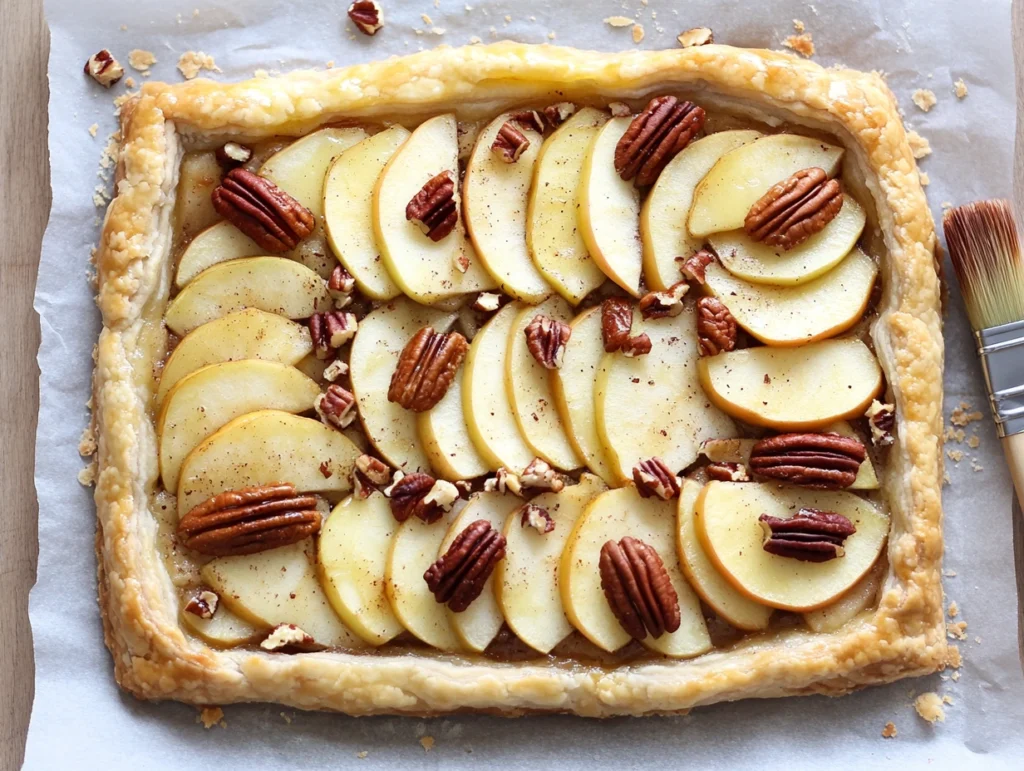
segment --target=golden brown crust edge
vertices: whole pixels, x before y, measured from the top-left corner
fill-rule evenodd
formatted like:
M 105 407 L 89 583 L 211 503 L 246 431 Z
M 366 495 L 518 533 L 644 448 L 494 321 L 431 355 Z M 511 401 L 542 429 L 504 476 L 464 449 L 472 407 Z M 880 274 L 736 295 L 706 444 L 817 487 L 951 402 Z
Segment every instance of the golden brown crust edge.
M 176 86 L 148 83 L 124 117 L 118 192 L 107 213 L 99 252 L 101 332 L 93 384 L 99 445 L 97 488 L 99 596 L 117 681 L 140 698 L 178 700 L 198 704 L 269 701 L 306 709 L 334 709 L 352 714 L 403 713 L 424 715 L 467 710 L 513 715 L 540 710 L 595 716 L 675 712 L 718 701 L 812 693 L 841 694 L 862 686 L 935 671 L 946 662 L 946 641 L 942 606 L 940 465 L 942 341 L 933 225 L 894 99 L 878 76 L 828 69 L 787 55 L 719 46 L 608 55 L 555 47 L 504 43 L 440 50 L 349 68 L 223 85 L 198 80 Z M 168 294 L 169 246 L 159 235 L 173 205 L 179 136 L 298 134 L 342 116 L 420 114 L 453 108 L 463 114 L 491 112 L 532 99 L 641 96 L 660 88 L 692 89 L 711 100 L 748 110 L 760 119 L 783 119 L 836 133 L 852 153 L 874 198 L 889 255 L 881 270 L 886 291 L 871 335 L 896 401 L 899 426 L 884 478 L 894 526 L 888 549 L 890 572 L 876 613 L 836 633 L 820 635 L 797 631 L 766 638 L 750 638 L 733 650 L 713 652 L 690 661 L 667 661 L 615 669 L 498 664 L 478 658 L 431 655 L 412 657 L 326 653 L 283 656 L 259 652 L 214 650 L 183 634 L 177 622 L 177 601 L 157 552 L 147 494 L 156 485 L 155 442 L 149 410 L 152 365 L 163 353 L 158 321 Z

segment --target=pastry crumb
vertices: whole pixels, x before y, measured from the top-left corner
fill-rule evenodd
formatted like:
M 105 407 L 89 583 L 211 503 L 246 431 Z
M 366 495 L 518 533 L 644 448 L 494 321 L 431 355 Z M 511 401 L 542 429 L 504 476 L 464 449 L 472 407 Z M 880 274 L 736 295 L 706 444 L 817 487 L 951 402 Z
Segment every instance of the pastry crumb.
M 143 72 L 149 69 L 153 64 L 157 63 L 157 59 L 153 53 L 147 50 L 141 49 L 135 49 L 129 52 L 128 61 L 131 67 L 139 72 Z
M 471 45 L 480 44 L 482 43 L 482 39 L 478 36 L 474 35 L 475 36 L 470 37 L 469 42 Z
M 914 104 L 921 110 L 925 112 L 929 112 L 937 102 L 934 92 L 928 89 L 916 89 L 913 93 L 911 98 Z
M 427 735 L 420 738 L 419 741 L 423 748 L 426 753 L 432 750 L 435 744 L 435 739 L 431 736 Z
M 952 681 L 957 682 L 959 681 L 960 677 L 960 672 L 958 671 L 954 671 L 951 675 L 951 677 Z
M 804 33 L 806 29 L 805 23 L 801 20 L 797 19 L 793 19 L 792 21 L 794 29 L 797 33 Z
M 604 23 L 615 28 L 620 28 L 630 26 L 634 24 L 634 20 L 624 16 L 613 16 L 603 19 Z
M 955 702 L 953 698 L 950 695 L 946 694 L 942 696 L 942 702 L 946 705 L 953 706 Z
M 77 476 L 79 482 L 82 486 L 89 487 L 95 484 L 97 472 L 97 463 L 94 459 L 85 467 L 80 470 Z
M 807 58 L 814 56 L 815 50 L 811 33 L 803 33 L 788 36 L 783 42 L 783 45 Z
M 947 611 L 949 618 L 956 618 L 959 612 L 958 604 L 954 601 L 950 601 Z
M 972 422 L 983 420 L 983 414 L 979 411 L 973 411 L 970 404 L 962 401 L 952 412 L 950 418 L 950 423 L 956 426 L 961 427 L 965 426 Z
M 552 40 L 556 39 L 556 32 L 552 30 L 553 31 L 549 31 L 547 35 L 548 39 Z
M 421 18 L 427 26 L 433 26 L 434 23 L 431 17 L 427 13 L 422 13 Z
M 929 140 L 919 134 L 917 131 L 912 130 L 907 133 L 907 140 L 912 152 L 914 158 L 919 160 L 931 154 L 932 150 Z
M 976 472 L 980 472 L 984 470 L 984 467 L 978 462 L 976 458 L 971 458 L 971 467 L 972 471 Z
M 677 41 L 682 48 L 700 46 L 713 43 L 714 41 L 713 31 L 707 27 L 697 27 L 681 33 L 677 36 Z
M 637 23 L 632 26 L 632 38 L 634 43 L 640 43 L 644 38 L 644 29 L 642 25 Z
M 896 727 L 892 721 L 886 723 L 882 730 L 881 734 L 883 738 L 895 738 L 897 735 L 897 731 Z
M 94 431 L 92 426 L 86 426 L 83 430 L 80 440 L 78 449 L 81 456 L 86 457 L 92 456 L 97 451 L 97 444 Z
M 919 170 L 919 178 L 921 186 L 928 186 L 930 183 L 930 179 L 929 175 L 925 172 Z
M 980 446 L 980 437 L 975 434 L 970 436 L 967 440 L 967 444 L 969 448 L 975 449 Z
M 200 51 L 186 51 L 180 56 L 177 66 L 182 75 L 188 80 L 194 79 L 202 70 L 206 70 L 214 72 L 222 72 L 216 64 L 213 56 Z
M 224 718 L 223 708 L 207 706 L 202 708 L 196 722 L 201 722 L 206 729 L 209 729 L 216 725 L 220 725 L 222 728 L 226 728 L 226 722 Z
M 967 639 L 967 623 L 963 621 L 958 621 L 960 622 L 947 623 L 947 636 L 951 638 L 963 641 Z
M 968 87 L 961 77 L 955 81 L 953 85 L 953 89 L 955 96 L 959 99 L 964 99 L 968 94 Z
M 292 724 L 292 718 L 286 713 L 281 711 L 280 715 L 284 721 L 288 724 Z
M 964 457 L 964 452 L 961 450 L 949 448 L 946 451 L 947 456 L 956 463 L 958 463 L 962 461 Z
M 957 572 L 955 570 L 949 569 L 944 569 L 942 574 L 946 577 L 955 577 L 957 576 Z
M 365 750 L 363 750 L 356 753 L 355 757 L 360 760 L 365 759 L 368 757 L 369 752 Z
M 89 134 L 93 137 L 96 137 L 99 127 L 97 123 L 93 123 L 88 129 Z
M 935 692 L 927 692 L 920 695 L 915 699 L 914 706 L 919 716 L 928 722 L 933 724 L 937 722 L 944 722 L 945 718 L 945 713 L 942 704 L 942 700 Z

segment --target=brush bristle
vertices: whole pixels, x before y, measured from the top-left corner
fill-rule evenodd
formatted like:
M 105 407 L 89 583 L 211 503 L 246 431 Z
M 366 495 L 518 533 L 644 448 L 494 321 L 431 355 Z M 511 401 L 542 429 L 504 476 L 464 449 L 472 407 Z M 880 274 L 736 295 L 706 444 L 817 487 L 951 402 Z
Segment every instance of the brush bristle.
M 950 209 L 943 216 L 943 226 L 953 266 L 959 282 L 970 322 L 975 330 L 985 329 L 1024 319 L 1024 267 L 1017 230 L 1010 203 L 1005 200 L 985 200 Z

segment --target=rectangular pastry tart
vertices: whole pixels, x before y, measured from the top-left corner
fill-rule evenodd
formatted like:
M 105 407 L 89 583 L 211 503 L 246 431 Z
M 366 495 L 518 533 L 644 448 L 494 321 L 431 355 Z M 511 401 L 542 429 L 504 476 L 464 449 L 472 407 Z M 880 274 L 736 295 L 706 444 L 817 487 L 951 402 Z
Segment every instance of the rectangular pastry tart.
M 588 716 L 670 713 L 723 700 L 816 693 L 833 694 L 937 670 L 947 661 L 941 585 L 940 447 L 942 344 L 933 224 L 894 99 L 880 78 L 768 52 L 717 45 L 618 55 L 503 43 L 426 52 L 369 64 L 232 83 L 148 84 L 123 108 L 116 195 L 107 212 L 98 259 L 102 318 L 94 382 L 100 606 L 118 683 L 139 697 L 210 705 L 255 700 L 350 713 L 562 712 Z

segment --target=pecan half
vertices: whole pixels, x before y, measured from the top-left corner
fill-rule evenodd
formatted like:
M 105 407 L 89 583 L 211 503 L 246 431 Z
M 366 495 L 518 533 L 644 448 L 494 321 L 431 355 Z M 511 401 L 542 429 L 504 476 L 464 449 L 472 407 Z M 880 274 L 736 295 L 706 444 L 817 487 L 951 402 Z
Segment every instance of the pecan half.
M 763 549 L 774 555 L 812 562 L 822 562 L 843 556 L 845 540 L 856 532 L 856 528 L 847 517 L 837 513 L 802 507 L 792 518 L 779 518 L 763 513 L 758 520 L 765 534 Z
M 878 447 L 884 447 L 892 445 L 895 440 L 892 432 L 895 426 L 895 406 L 891 404 L 884 404 L 875 399 L 864 416 L 867 418 L 871 433 L 871 439 L 873 444 Z
M 750 476 L 745 465 L 737 462 L 721 461 L 723 462 L 712 463 L 708 465 L 706 471 L 709 478 L 713 480 L 732 482 L 745 482 L 750 481 Z
M 521 510 L 521 527 L 533 527 L 539 534 L 545 534 L 554 530 L 555 524 L 552 518 L 547 510 L 532 503 L 528 503 L 523 506 Z
M 629 334 L 631 330 L 633 313 L 631 303 L 623 298 L 613 297 L 605 300 L 601 307 L 602 335 L 604 350 L 610 353 L 620 350 L 629 338 Z
M 645 498 L 655 496 L 664 500 L 668 500 L 679 495 L 680 489 L 678 478 L 659 457 L 652 457 L 634 466 L 632 470 L 632 477 L 638 493 Z
M 784 481 L 788 483 L 818 489 L 838 489 L 848 487 L 855 481 L 859 469 L 866 457 L 865 447 L 858 439 L 831 433 L 789 433 L 766 438 L 758 441 L 751 450 L 750 465 L 753 472 L 761 476 Z
M 299 542 L 319 531 L 321 524 L 321 514 L 316 509 L 316 498 L 312 495 L 298 495 L 294 486 L 290 482 L 252 487 L 221 493 L 196 506 L 180 520 L 177 531 L 178 536 L 185 547 L 209 556 L 225 556 L 250 554 Z
M 682 300 L 689 290 L 689 284 L 681 281 L 671 286 L 668 290 L 660 292 L 650 292 L 642 297 L 638 306 L 643 319 L 654 319 L 679 316 L 683 309 Z
M 468 349 L 468 345 L 464 336 L 458 333 L 437 333 L 430 327 L 424 327 L 418 331 L 406 345 L 401 353 L 388 390 L 388 400 L 414 412 L 428 411 L 441 400 L 451 385 Z
M 192 596 L 186 604 L 183 610 L 205 620 L 213 619 L 219 605 L 219 595 L 211 590 L 204 588 L 196 594 Z
M 543 134 L 546 128 L 544 118 L 541 113 L 536 110 L 523 110 L 510 115 L 509 119 L 521 125 L 538 133 Z
M 727 307 L 718 299 L 714 297 L 702 297 L 697 302 L 697 332 L 700 351 L 702 355 L 712 356 L 722 352 L 733 351 L 736 346 L 738 331 L 737 323 Z
M 459 490 L 452 484 L 444 480 L 436 480 L 428 474 L 418 472 L 403 476 L 384 492 L 390 497 L 390 508 L 397 521 L 403 522 L 414 516 L 429 524 L 439 520 L 444 511 L 449 511 L 454 503 L 459 497 Z
M 337 311 L 327 311 L 320 313 L 315 313 L 308 319 L 308 326 L 314 347 L 315 356 L 321 360 L 326 360 L 355 335 L 358 325 L 356 317 L 353 313 Z
M 771 246 L 789 250 L 821 231 L 839 212 L 843 204 L 843 195 L 838 181 L 828 179 L 827 173 L 822 168 L 813 167 L 801 170 L 769 189 L 750 209 L 744 221 L 744 228 L 751 238 Z
M 640 335 L 628 338 L 621 348 L 622 353 L 628 357 L 635 357 L 649 354 L 652 349 L 652 342 L 647 332 Z
M 477 520 L 464 529 L 453 541 L 446 553 L 430 566 L 424 574 L 424 580 L 438 603 L 446 604 L 452 612 L 463 612 L 481 593 L 485 583 L 498 563 L 505 555 L 506 539 L 485 520 Z
M 330 384 L 324 393 L 320 394 L 314 401 L 314 409 L 324 424 L 340 430 L 349 426 L 356 417 L 356 401 L 353 393 L 338 384 Z
M 674 632 L 680 627 L 681 619 L 678 597 L 662 561 L 654 548 L 637 539 L 626 536 L 617 543 L 611 539 L 602 546 L 599 561 L 601 585 L 613 613 L 626 632 L 635 639 L 642 640 L 649 634 L 656 639 L 666 632 Z
M 634 118 L 616 146 L 614 161 L 616 172 L 625 180 L 635 179 L 636 186 L 644 187 L 653 184 L 667 163 L 690 143 L 703 126 L 705 118 L 705 110 L 687 101 L 681 102 L 672 95 L 653 98 L 641 113 Z
M 451 171 L 445 170 L 427 181 L 421 189 L 409 202 L 406 208 L 406 219 L 414 223 L 433 241 L 438 242 L 447 236 L 453 231 L 458 220 L 458 209 L 455 199 L 455 179 Z
M 533 488 L 546 489 L 555 492 L 561 491 L 565 485 L 565 478 L 554 469 L 550 464 L 536 456 L 518 477 L 518 481 L 522 488 Z M 506 479 L 506 486 L 509 480 Z
M 681 257 L 675 258 L 680 265 L 680 271 L 685 278 L 702 286 L 706 280 L 706 270 L 707 266 L 716 260 L 716 255 L 708 249 L 701 249 L 689 257 Z
M 576 112 L 576 105 L 570 102 L 560 102 L 543 108 L 543 113 L 550 126 L 555 127 L 559 126 Z
M 88 59 L 84 67 L 84 72 L 89 75 L 100 84 L 108 88 L 118 82 L 124 75 L 124 68 L 107 49 L 102 49 Z
M 516 162 L 524 151 L 530 147 L 530 140 L 510 122 L 506 121 L 500 128 L 491 146 L 491 150 L 505 163 L 510 164 Z
M 226 175 L 219 186 L 215 188 L 211 196 L 214 210 L 268 252 L 279 253 L 293 249 L 312 232 L 315 222 L 313 213 L 270 181 L 243 168 L 235 168 Z
M 215 150 L 215 158 L 219 166 L 225 170 L 229 170 L 243 165 L 249 161 L 252 157 L 253 153 L 252 149 L 237 142 L 230 141 Z
M 565 350 L 571 334 L 571 329 L 569 325 L 561 321 L 542 315 L 537 315 L 524 330 L 528 349 L 536 361 L 545 368 L 551 370 L 560 368 L 563 362 Z
M 380 5 L 374 0 L 356 0 L 349 6 L 347 14 L 355 26 L 365 35 L 372 36 L 384 25 L 383 13 Z

